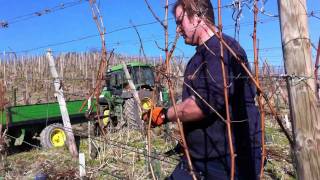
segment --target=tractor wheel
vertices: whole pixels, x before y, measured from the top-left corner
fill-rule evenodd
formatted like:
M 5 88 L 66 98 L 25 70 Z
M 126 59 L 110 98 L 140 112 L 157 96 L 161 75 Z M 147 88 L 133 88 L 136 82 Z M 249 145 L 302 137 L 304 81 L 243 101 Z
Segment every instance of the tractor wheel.
M 141 119 L 139 115 L 138 105 L 134 99 L 135 98 L 131 98 L 127 100 L 126 100 L 123 107 L 123 117 L 124 121 L 129 129 L 139 129 L 142 125 Z
M 6 160 L 9 148 L 8 144 L 9 146 L 10 144 L 10 140 L 8 138 L 8 136 L 7 136 L 0 131 L 0 168 L 1 166 L 2 169 L 1 165 L 2 166 L 5 164 L 1 162 L 5 162 Z M 1 169 L 0 171 L 1 173 Z
M 40 135 L 40 143 L 43 148 L 53 148 L 62 147 L 66 145 L 67 141 L 67 136 L 65 132 L 64 128 L 62 124 L 54 123 L 56 124 L 52 124 L 43 129 Z

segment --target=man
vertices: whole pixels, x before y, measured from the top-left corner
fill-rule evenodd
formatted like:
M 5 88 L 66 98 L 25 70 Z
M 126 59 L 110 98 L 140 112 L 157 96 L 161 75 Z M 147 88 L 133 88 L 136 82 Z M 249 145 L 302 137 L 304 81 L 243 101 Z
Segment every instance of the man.
M 178 117 L 183 123 L 185 133 L 185 137 L 189 150 L 195 172 L 198 179 L 230 179 L 230 166 L 231 168 L 226 123 L 226 112 L 224 96 L 223 78 L 220 55 L 220 43 L 219 38 L 215 36 L 213 31 L 217 31 L 214 25 L 214 14 L 212 5 L 210 0 L 179 0 L 174 4 L 173 11 L 176 19 L 177 31 L 183 36 L 185 43 L 196 47 L 196 52 L 187 65 L 184 76 L 184 82 L 182 95 L 183 101 L 176 106 Z M 223 60 L 225 69 L 228 88 L 229 106 L 231 121 L 233 145 L 236 154 L 235 161 L 235 179 L 255 179 L 259 178 L 261 154 L 261 145 L 260 116 L 254 100 L 256 93 L 254 86 L 243 69 L 228 50 L 224 48 Z M 174 108 L 170 107 L 168 110 L 161 108 L 155 108 L 152 115 L 152 125 L 159 126 L 169 121 L 173 122 L 177 120 L 174 112 Z M 191 179 L 192 177 L 188 171 L 187 159 L 183 157 L 172 174 L 168 179 Z M 245 52 L 235 40 L 227 35 L 223 35 L 224 40 L 236 53 L 247 64 L 247 58 Z

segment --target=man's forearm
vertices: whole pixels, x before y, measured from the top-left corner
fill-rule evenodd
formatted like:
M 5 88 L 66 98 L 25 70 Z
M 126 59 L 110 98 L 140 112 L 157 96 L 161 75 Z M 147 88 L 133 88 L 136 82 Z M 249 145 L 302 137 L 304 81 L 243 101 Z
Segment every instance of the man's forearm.
M 198 121 L 205 117 L 203 113 L 196 103 L 194 99 L 194 97 L 190 97 L 188 98 L 182 102 L 176 105 L 177 114 L 181 122 L 186 122 Z M 173 122 L 176 121 L 177 121 L 177 117 L 174 111 L 174 107 L 170 107 L 167 112 L 167 116 L 168 120 Z

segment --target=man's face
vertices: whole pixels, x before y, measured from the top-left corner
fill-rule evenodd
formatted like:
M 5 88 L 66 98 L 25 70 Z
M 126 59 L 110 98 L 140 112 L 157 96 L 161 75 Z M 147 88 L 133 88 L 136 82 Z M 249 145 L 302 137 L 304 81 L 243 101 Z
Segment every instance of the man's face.
M 177 32 L 185 39 L 185 43 L 188 44 L 193 45 L 197 45 L 199 44 L 198 40 L 197 29 L 199 25 L 198 23 L 195 23 L 195 21 L 194 17 L 193 17 L 189 19 L 186 12 L 183 10 L 181 6 L 176 7 L 175 16 L 177 27 Z

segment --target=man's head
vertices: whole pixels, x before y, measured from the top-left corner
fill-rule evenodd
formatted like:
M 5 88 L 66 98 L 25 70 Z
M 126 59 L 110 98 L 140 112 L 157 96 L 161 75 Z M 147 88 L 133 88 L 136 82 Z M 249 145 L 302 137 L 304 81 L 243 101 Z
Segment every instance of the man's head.
M 177 26 L 177 30 L 184 38 L 186 44 L 197 45 L 201 44 L 201 39 L 204 34 L 203 33 L 204 27 L 209 27 L 214 25 L 214 14 L 212 5 L 210 0 L 177 0 L 173 7 L 173 13 L 175 17 Z

